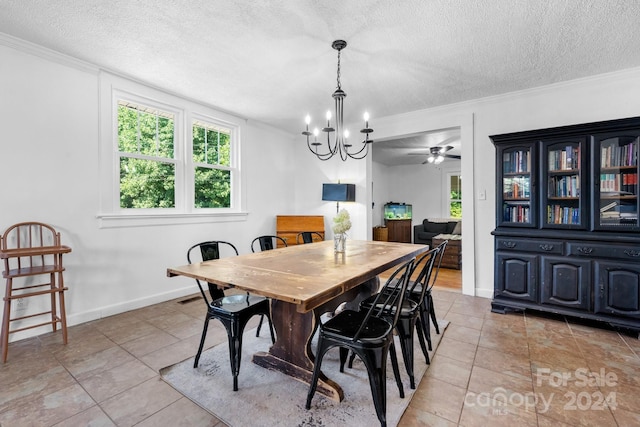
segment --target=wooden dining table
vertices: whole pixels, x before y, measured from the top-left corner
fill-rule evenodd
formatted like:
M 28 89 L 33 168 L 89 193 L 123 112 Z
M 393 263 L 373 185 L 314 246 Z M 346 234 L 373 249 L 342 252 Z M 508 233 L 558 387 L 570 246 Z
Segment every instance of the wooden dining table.
M 266 251 L 191 264 L 167 269 L 167 276 L 184 276 L 212 283 L 224 288 L 234 288 L 270 298 L 272 319 L 276 334 L 276 341 L 268 351 L 255 354 L 252 359 L 254 363 L 266 368 L 279 371 L 308 384 L 311 380 L 315 358 L 311 346 L 311 340 L 319 324 L 321 314 L 332 312 L 345 301 L 349 308 L 357 309 L 359 302 L 377 291 L 379 283 L 377 275 L 428 250 L 428 246 L 391 242 L 348 240 L 345 253 L 335 253 L 332 241 L 292 246 Z M 319 379 L 317 391 L 336 401 L 341 401 L 344 397 L 342 387 L 322 373 Z

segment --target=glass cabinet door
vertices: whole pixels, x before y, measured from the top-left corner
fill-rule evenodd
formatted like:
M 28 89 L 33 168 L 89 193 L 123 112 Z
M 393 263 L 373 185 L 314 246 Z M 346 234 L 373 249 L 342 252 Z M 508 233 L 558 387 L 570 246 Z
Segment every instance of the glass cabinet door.
M 640 230 L 638 223 L 638 150 L 640 143 L 640 130 L 626 133 L 595 135 L 593 143 L 594 147 L 594 162 L 596 183 L 594 187 L 594 229 L 609 230 L 621 230 L 636 231 Z
M 498 226 L 534 227 L 536 224 L 534 200 L 533 196 L 532 166 L 534 153 L 534 143 L 525 145 L 513 146 L 498 151 L 501 167 L 499 171 L 499 178 L 502 185 L 501 199 L 498 200 L 498 216 L 497 220 Z
M 543 153 L 542 158 L 542 172 L 543 182 L 542 207 L 541 215 L 543 228 L 571 228 L 582 229 L 586 228 L 586 207 L 587 190 L 586 179 L 588 175 L 585 155 L 586 137 L 557 140 L 543 141 L 542 146 Z

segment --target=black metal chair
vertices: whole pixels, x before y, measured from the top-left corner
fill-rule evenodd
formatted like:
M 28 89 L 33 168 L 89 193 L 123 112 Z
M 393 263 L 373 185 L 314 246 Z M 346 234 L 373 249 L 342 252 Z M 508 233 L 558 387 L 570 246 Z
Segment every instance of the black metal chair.
M 273 235 L 264 235 L 255 238 L 251 244 L 251 251 L 256 253 L 256 243 L 259 243 L 260 251 L 271 250 L 277 248 L 277 242 L 280 241 L 284 247 L 288 246 L 285 239 L 281 237 Z
M 420 308 L 424 299 L 424 294 L 427 288 L 424 284 L 428 283 L 436 260 L 439 252 L 439 248 L 434 248 L 421 255 L 416 261 L 412 272 L 419 271 L 417 278 L 412 281 L 410 280 L 407 286 L 406 297 L 401 307 L 396 327 L 397 334 L 401 345 L 401 349 L 406 370 L 410 380 L 410 387 L 415 390 L 414 361 L 414 332 L 417 328 L 418 339 L 427 364 L 431 363 L 430 362 L 422 330 L 422 323 L 419 319 L 422 312 Z M 375 295 L 363 300 L 360 304 L 360 310 L 368 310 L 375 302 Z M 398 315 L 395 311 L 388 311 L 381 314 L 389 319 Z M 351 367 L 355 354 L 352 353 L 349 363 L 349 367 Z M 423 291 L 416 296 L 416 287 L 420 287 Z
M 272 235 L 264 235 L 255 238 L 251 244 L 251 251 L 255 253 L 256 242 L 259 243 L 260 251 L 272 250 L 277 247 L 277 241 L 279 241 L 286 247 L 288 246 L 285 239 L 278 236 Z M 261 316 L 256 332 L 256 337 L 258 337 L 260 333 L 264 318 L 264 316 Z
M 255 315 L 267 316 L 272 340 L 275 344 L 275 339 L 270 314 L 270 303 L 267 298 L 246 294 L 225 296 L 223 291 L 214 284 L 208 283 L 211 302 L 208 298 L 200 281 L 196 279 L 197 283 L 207 307 L 207 311 L 199 347 L 194 362 L 195 369 L 198 365 L 203 348 L 210 319 L 217 319 L 226 327 L 229 343 L 230 361 L 233 378 L 233 390 L 238 391 L 238 377 L 241 363 L 242 339 L 244 329 L 248 321 Z M 222 245 L 239 255 L 236 248 L 232 243 L 221 241 L 207 241 L 193 245 L 187 252 L 188 263 L 197 262 L 195 256 L 199 251 L 202 261 L 206 261 L 220 258 L 220 250 Z
M 312 399 L 316 389 L 323 358 L 327 351 L 335 346 L 340 347 L 340 372 L 344 372 L 344 366 L 350 349 L 360 357 L 367 369 L 374 404 L 377 416 L 382 426 L 386 426 L 386 372 L 387 356 L 390 352 L 395 379 L 402 398 L 405 395 L 400 377 L 393 339 L 393 330 L 398 319 L 401 307 L 406 295 L 406 289 L 415 258 L 401 265 L 386 282 L 381 292 L 376 295 L 374 302 L 368 311 L 344 310 L 319 326 L 319 335 L 312 379 L 306 402 L 306 409 L 310 409 Z M 391 318 L 382 315 L 391 312 L 398 313 Z
M 320 241 L 324 240 L 324 238 L 321 233 L 315 232 L 301 232 L 296 235 L 296 243 L 299 244 L 305 244 L 312 243 L 315 241 Z
M 433 267 L 434 270 L 429 281 L 425 282 L 427 286 L 426 292 L 422 293 L 422 282 L 413 288 L 412 294 L 412 298 L 417 299 L 422 295 L 423 302 L 420 306 L 420 318 L 422 325 L 422 330 L 428 345 L 429 350 L 432 350 L 432 344 L 430 330 L 430 320 L 433 322 L 436 333 L 440 335 L 439 327 L 435 314 L 433 298 L 431 290 L 436 282 L 448 241 L 446 240 L 436 247 L 439 251 L 438 255 Z M 409 288 L 412 287 L 410 283 Z

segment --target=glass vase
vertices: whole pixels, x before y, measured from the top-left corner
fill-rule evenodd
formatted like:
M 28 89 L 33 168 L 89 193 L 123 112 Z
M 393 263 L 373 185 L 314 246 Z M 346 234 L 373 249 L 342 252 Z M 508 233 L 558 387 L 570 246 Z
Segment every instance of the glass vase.
M 339 233 L 334 235 L 334 251 L 337 253 L 343 253 L 345 252 L 346 244 L 346 240 L 347 236 L 346 233 Z

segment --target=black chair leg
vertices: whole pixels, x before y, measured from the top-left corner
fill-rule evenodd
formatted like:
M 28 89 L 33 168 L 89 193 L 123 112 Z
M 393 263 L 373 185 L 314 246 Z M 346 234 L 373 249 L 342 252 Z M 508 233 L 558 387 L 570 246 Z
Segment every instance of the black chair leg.
M 229 322 L 224 322 L 227 329 L 229 346 L 229 354 L 232 374 L 233 376 L 233 391 L 238 391 L 238 379 L 241 363 L 242 345 L 243 325 L 241 325 L 236 320 L 233 325 Z
M 317 354 L 315 360 L 313 373 L 311 382 L 309 390 L 305 407 L 308 411 L 311 406 L 311 402 L 314 395 L 317 387 L 317 383 L 319 375 L 321 368 L 322 360 L 326 351 L 323 347 L 323 339 L 320 335 L 317 348 L 318 349 Z
M 419 322 L 416 322 L 416 327 L 417 331 L 416 331 L 422 351 L 426 361 L 426 364 L 430 364 L 430 360 L 425 341 L 423 329 L 421 321 L 417 321 Z
M 436 317 L 435 313 L 434 306 L 433 298 L 430 292 L 427 295 L 427 296 L 429 303 L 429 311 L 431 319 L 432 320 L 437 334 L 440 334 L 439 328 Z
M 199 361 L 203 348 L 207 332 L 210 319 L 211 318 L 207 315 L 204 322 L 203 330 L 199 346 L 194 362 L 194 368 L 197 368 Z
M 271 318 L 270 316 L 265 314 L 266 315 L 262 315 L 267 317 L 271 338 L 272 342 L 272 344 L 275 344 L 275 337 L 274 330 Z
M 264 317 L 264 315 L 261 315 L 259 323 L 257 327 L 256 336 L 257 337 L 259 337 L 260 331 L 263 323 Z
M 403 385 L 400 375 L 399 368 L 396 351 L 395 346 L 392 339 L 390 346 L 389 351 L 391 358 L 394 375 L 398 387 L 400 399 L 405 397 Z
M 350 357 L 349 359 L 348 366 L 351 370 L 353 367 L 353 363 L 356 355 L 355 352 L 352 352 Z
M 425 297 L 420 309 L 420 319 L 422 323 L 423 330 L 424 336 L 428 344 L 428 348 L 431 352 L 432 348 L 432 342 L 430 332 L 430 325 L 429 304 L 428 299 L 425 294 Z
M 380 422 L 382 427 L 386 427 L 386 362 L 387 356 L 390 346 L 383 347 L 363 352 L 361 357 L 367 369 L 372 395 L 377 416 Z
M 413 367 L 413 338 L 414 320 L 406 318 L 400 318 L 396 326 L 397 329 L 406 370 L 410 380 L 410 385 L 411 389 L 415 389 L 415 381 Z
M 344 347 L 340 347 L 339 349 L 340 361 L 340 368 L 339 370 L 342 374 L 344 371 L 344 367 L 349 351 L 348 349 Z M 355 352 L 352 352 L 352 356 L 350 364 L 349 368 L 350 367 L 351 369 L 352 362 L 355 357 Z

